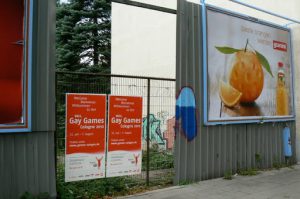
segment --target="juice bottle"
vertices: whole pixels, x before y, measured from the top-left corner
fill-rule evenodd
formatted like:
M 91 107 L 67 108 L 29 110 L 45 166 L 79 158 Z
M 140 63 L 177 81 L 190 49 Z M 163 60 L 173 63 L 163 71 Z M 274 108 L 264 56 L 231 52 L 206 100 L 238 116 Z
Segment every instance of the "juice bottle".
M 288 90 L 286 89 L 285 82 L 285 77 L 284 66 L 282 62 L 279 62 L 278 65 L 277 83 L 276 92 L 276 115 L 280 116 L 287 115 L 289 114 L 289 110 L 288 95 Z

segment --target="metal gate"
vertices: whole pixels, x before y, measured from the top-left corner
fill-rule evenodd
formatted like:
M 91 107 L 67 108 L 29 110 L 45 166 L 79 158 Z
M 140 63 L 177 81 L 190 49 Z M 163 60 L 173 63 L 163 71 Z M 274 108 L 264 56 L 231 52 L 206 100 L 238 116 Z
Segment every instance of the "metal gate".
M 174 132 L 175 120 L 175 79 L 171 79 L 131 76 L 71 72 L 56 72 L 56 157 L 57 187 L 58 195 L 62 198 L 78 197 L 87 198 L 102 197 L 106 195 L 120 195 L 137 192 L 142 189 L 147 189 L 151 186 L 164 186 L 171 185 L 173 181 L 174 171 L 174 155 L 173 157 L 175 130 Z M 127 96 L 139 96 L 143 97 L 143 138 L 142 147 L 143 151 L 142 160 L 142 173 L 139 175 L 84 181 L 69 183 L 64 182 L 65 132 L 65 93 L 88 93 L 109 94 Z

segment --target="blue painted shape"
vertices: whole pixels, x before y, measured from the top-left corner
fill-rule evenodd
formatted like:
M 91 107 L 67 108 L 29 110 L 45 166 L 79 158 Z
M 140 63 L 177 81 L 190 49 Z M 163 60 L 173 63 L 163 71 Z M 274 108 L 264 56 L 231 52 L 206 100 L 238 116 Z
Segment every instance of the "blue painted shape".
M 188 87 L 183 87 L 176 101 L 176 117 L 175 115 L 177 122 L 180 118 L 181 120 L 181 124 L 183 133 L 186 137 L 188 141 L 190 141 L 194 139 L 197 135 L 196 114 L 196 108 L 195 97 L 194 93 L 192 89 Z
M 284 151 L 284 155 L 287 157 L 291 157 L 292 155 L 291 137 L 290 136 L 290 128 L 286 127 L 283 130 L 283 141 Z

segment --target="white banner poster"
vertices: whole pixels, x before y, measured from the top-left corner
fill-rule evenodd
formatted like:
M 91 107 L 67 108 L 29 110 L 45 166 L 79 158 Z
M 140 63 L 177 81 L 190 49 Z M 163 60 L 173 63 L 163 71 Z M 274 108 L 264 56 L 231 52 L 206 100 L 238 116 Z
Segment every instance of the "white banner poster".
M 105 160 L 106 126 L 106 95 L 90 94 L 67 94 L 66 97 L 66 143 L 65 166 L 65 182 L 101 178 L 105 178 Z
M 108 138 L 107 159 L 107 166 L 106 177 L 114 177 L 119 176 L 139 174 L 141 173 L 142 159 L 142 97 L 116 96 L 109 96 Z

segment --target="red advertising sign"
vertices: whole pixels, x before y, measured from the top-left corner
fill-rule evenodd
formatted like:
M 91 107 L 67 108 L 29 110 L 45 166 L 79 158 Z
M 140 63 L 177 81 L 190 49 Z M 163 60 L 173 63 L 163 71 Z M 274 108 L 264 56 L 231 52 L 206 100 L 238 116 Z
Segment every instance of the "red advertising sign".
M 109 96 L 109 116 L 108 123 L 109 127 L 108 136 L 107 167 L 107 177 L 121 176 L 126 175 L 138 174 L 141 172 L 141 168 L 142 128 L 142 97 L 116 96 Z
M 0 65 L 0 113 L 0 132 L 26 132 L 31 130 L 31 102 L 30 98 L 31 94 L 30 89 L 31 81 L 30 77 L 31 67 L 31 53 L 30 49 L 32 46 L 32 41 L 30 33 L 32 26 L 29 19 L 31 18 L 32 13 L 31 6 L 33 1 L 27 0 L 10 0 L 10 1 L 1 1 L 0 12 L 2 17 L 0 19 L 0 25 L 3 29 L 0 33 L 0 58 L 1 62 Z
M 66 152 L 65 173 L 66 171 L 65 180 L 68 181 L 73 181 L 90 179 L 101 178 L 105 176 L 105 147 L 106 133 L 106 95 L 90 94 L 66 94 Z
M 282 42 L 273 40 L 273 49 L 282 51 L 287 52 L 287 43 Z

